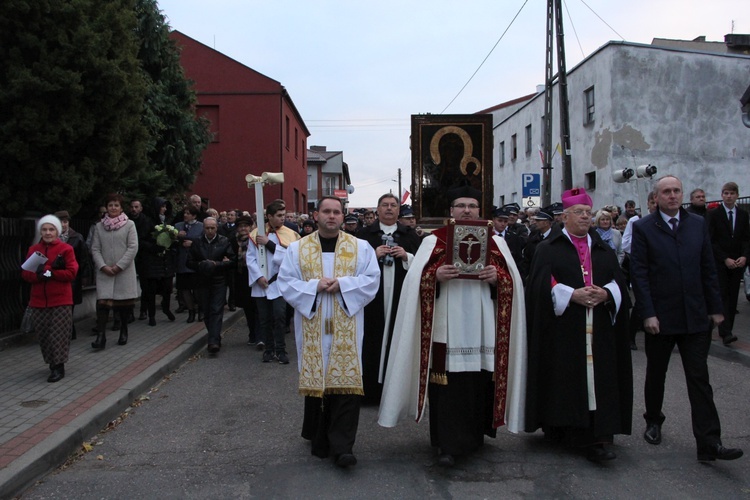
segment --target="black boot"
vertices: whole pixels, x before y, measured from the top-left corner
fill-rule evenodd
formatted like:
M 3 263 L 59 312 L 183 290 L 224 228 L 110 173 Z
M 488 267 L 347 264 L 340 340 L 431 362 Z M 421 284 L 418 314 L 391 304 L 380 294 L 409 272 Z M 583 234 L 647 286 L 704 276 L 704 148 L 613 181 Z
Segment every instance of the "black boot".
M 95 341 L 91 344 L 93 349 L 104 349 L 106 344 L 106 325 L 108 320 L 109 312 L 108 308 L 101 307 L 97 307 L 97 337 Z
M 195 310 L 191 309 L 189 310 L 188 311 L 188 316 L 187 323 L 191 323 L 195 322 L 195 318 L 196 314 Z
M 118 345 L 126 345 L 128 340 L 128 318 L 132 313 L 132 309 L 127 308 L 120 310 L 121 323 L 119 339 L 118 340 Z
M 170 309 L 170 299 L 169 295 L 166 295 L 163 299 L 161 304 L 163 313 L 168 317 L 169 321 L 175 321 L 176 318 Z
M 53 383 L 57 382 L 63 378 L 64 378 L 64 364 L 58 364 L 56 365 L 50 364 L 50 374 L 47 380 L 49 383 Z

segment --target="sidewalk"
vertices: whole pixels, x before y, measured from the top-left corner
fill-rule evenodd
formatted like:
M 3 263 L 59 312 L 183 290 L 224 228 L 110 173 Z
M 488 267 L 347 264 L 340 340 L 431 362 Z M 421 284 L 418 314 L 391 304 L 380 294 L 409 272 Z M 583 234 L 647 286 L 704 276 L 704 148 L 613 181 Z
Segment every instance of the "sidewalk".
M 66 366 L 66 376 L 62 381 L 52 384 L 46 382 L 49 371 L 42 359 L 38 345 L 34 343 L 10 348 L 0 352 L 0 479 L 0 498 L 10 498 L 30 485 L 37 479 L 60 465 L 87 440 L 93 436 L 119 415 L 135 400 L 160 380 L 206 346 L 206 332 L 203 323 L 186 324 L 186 314 L 178 314 L 176 322 L 169 322 L 159 311 L 156 326 L 150 328 L 145 320 L 130 323 L 128 345 L 117 346 L 118 333 L 109 331 L 107 348 L 103 351 L 94 351 L 89 344 L 96 338 L 90 335 L 93 319 L 77 322 L 79 337 L 71 343 L 70 359 Z M 734 332 L 740 340 L 726 347 L 715 332 L 710 355 L 750 367 L 750 304 L 742 293 L 739 300 Z M 224 323 L 225 330 L 243 317 L 241 309 L 233 313 L 225 310 Z M 639 349 L 643 350 L 643 333 L 639 332 L 637 338 Z
M 36 479 L 64 463 L 68 456 L 120 414 L 136 399 L 206 345 L 206 331 L 203 322 L 186 323 L 187 314 L 177 314 L 176 322 L 169 322 L 162 313 L 157 312 L 157 326 L 149 327 L 146 321 L 135 321 L 129 325 L 129 340 L 126 346 L 117 346 L 118 332 L 107 331 L 107 347 L 102 352 L 91 349 L 93 318 L 77 322 L 78 339 L 71 342 L 69 361 L 65 366 L 65 378 L 57 383 L 46 383 L 50 368 L 43 362 L 39 346 L 33 342 L 0 351 L 0 498 L 9 498 L 31 484 Z M 224 324 L 225 330 L 243 316 L 240 308 L 237 312 L 225 311 Z

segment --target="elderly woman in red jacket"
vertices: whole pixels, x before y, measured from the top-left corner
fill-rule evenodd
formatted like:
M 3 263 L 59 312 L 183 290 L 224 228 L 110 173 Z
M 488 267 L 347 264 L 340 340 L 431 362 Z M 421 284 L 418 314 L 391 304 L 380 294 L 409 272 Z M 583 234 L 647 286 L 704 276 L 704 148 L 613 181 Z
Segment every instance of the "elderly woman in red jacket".
M 31 284 L 31 292 L 29 305 L 33 310 L 33 320 L 34 329 L 38 333 L 40 345 L 45 363 L 49 364 L 50 374 L 47 380 L 52 383 L 59 381 L 64 377 L 64 363 L 68 360 L 72 322 L 73 291 L 71 285 L 76 276 L 79 267 L 75 257 L 73 248 L 59 239 L 62 229 L 61 221 L 53 215 L 47 215 L 38 220 L 37 229 L 41 236 L 41 241 L 29 249 L 27 258 L 37 251 L 47 257 L 47 261 L 39 266 L 35 272 L 23 270 L 22 275 L 23 279 Z

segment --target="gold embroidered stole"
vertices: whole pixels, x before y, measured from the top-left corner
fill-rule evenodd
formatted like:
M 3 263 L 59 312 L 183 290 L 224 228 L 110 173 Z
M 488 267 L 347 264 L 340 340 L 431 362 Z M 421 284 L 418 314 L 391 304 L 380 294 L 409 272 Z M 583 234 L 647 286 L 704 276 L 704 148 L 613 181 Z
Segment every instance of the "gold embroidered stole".
M 275 233 L 279 239 L 279 243 L 283 248 L 287 248 L 289 244 L 300 239 L 300 235 L 293 230 L 283 225 L 278 230 L 273 230 L 269 224 L 266 224 L 266 236 Z M 258 231 L 257 228 L 251 232 L 249 236 L 253 243 L 257 246 L 257 237 Z
M 302 333 L 303 337 L 302 360 L 299 381 L 299 393 L 305 396 L 321 397 L 325 394 L 364 394 L 357 345 L 357 333 L 356 318 L 347 316 L 340 304 L 335 298 L 325 294 L 314 317 L 310 319 L 302 317 Z M 317 230 L 306 238 L 301 238 L 299 246 L 299 264 L 304 281 L 323 278 L 323 254 Z M 334 253 L 334 277 L 354 276 L 356 271 L 358 246 L 356 238 L 341 231 L 339 234 Z M 323 374 L 323 335 L 333 335 L 328 361 L 327 372 Z

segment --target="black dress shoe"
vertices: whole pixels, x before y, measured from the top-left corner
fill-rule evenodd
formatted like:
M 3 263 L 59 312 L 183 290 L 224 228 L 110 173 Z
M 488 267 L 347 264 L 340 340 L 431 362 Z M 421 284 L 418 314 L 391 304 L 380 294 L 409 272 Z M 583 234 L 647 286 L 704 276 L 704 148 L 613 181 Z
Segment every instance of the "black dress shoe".
M 343 468 L 356 465 L 357 461 L 356 457 L 352 454 L 340 454 L 336 459 L 335 464 L 339 467 Z
M 743 451 L 738 448 L 725 448 L 721 443 L 714 443 L 714 444 L 703 446 L 698 448 L 697 457 L 698 461 L 730 460 L 734 460 L 743 456 Z
M 439 466 L 446 467 L 453 467 L 455 464 L 455 460 L 453 455 L 444 452 L 440 449 L 438 449 L 438 458 L 437 462 Z
M 214 354 L 219 352 L 220 350 L 220 345 L 216 344 L 209 344 L 207 348 L 208 353 Z
M 723 343 L 724 345 L 728 345 L 738 340 L 738 337 L 734 335 L 730 335 L 723 337 Z
M 156 322 L 155 318 L 151 317 L 150 319 L 149 317 L 148 325 L 151 326 L 156 326 Z
M 587 448 L 587 454 L 586 458 L 593 462 L 599 462 L 616 459 L 616 455 L 613 451 L 607 450 L 601 443 L 596 445 L 592 445 Z
M 53 383 L 57 382 L 63 378 L 64 378 L 64 368 L 62 363 L 58 365 L 51 365 L 51 372 L 47 380 L 49 383 Z
M 661 443 L 661 424 L 655 423 L 648 423 L 645 431 L 643 436 L 646 441 L 650 444 L 657 445 Z

